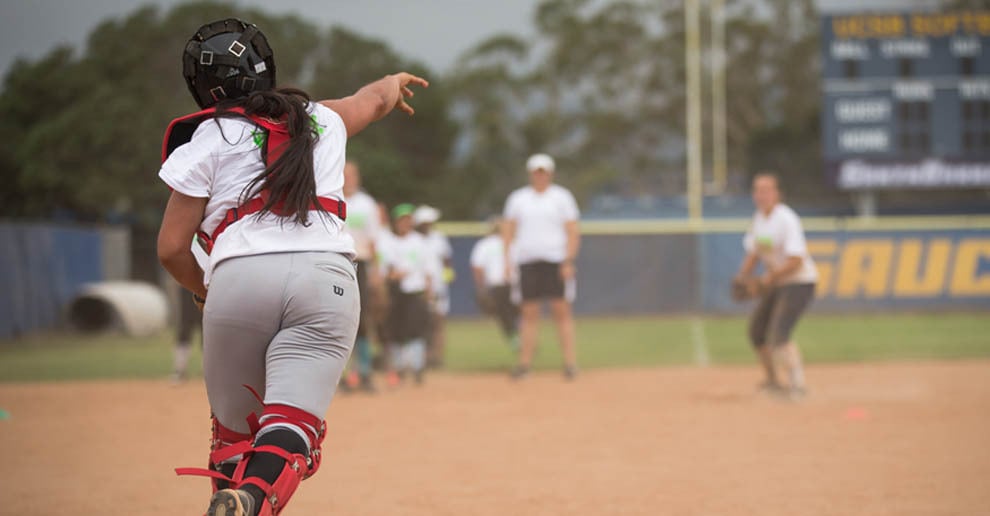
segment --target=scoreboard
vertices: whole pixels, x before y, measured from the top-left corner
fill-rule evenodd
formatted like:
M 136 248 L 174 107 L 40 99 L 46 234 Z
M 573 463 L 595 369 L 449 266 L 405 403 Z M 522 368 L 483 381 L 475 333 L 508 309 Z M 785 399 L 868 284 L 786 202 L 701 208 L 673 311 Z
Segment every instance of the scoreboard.
M 825 169 L 830 181 L 841 189 L 856 190 L 916 188 L 949 188 L 990 187 L 990 11 L 965 11 L 961 12 L 900 12 L 823 16 L 822 134 Z

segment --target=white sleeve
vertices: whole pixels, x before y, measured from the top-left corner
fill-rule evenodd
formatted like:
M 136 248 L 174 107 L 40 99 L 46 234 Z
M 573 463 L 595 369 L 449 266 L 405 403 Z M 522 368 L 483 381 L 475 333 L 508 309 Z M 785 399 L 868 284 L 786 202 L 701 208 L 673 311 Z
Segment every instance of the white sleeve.
M 561 203 L 562 213 L 565 220 L 569 222 L 578 220 L 580 216 L 579 208 L 574 197 L 569 190 L 562 189 Z
M 503 217 L 507 220 L 518 221 L 520 213 L 519 198 L 517 192 L 513 192 L 507 199 L 503 214 Z
M 198 198 L 206 198 L 211 195 L 214 172 L 218 166 L 217 143 L 222 137 L 218 126 L 214 121 L 210 120 L 200 124 L 194 133 L 191 140 L 175 149 L 162 165 L 159 176 L 169 187 L 185 195 Z
M 755 237 L 753 231 L 753 227 L 754 226 L 750 225 L 745 234 L 743 238 L 743 247 L 746 253 L 754 253 L 756 248 L 755 241 Z
M 785 230 L 783 246 L 785 255 L 789 257 L 802 257 L 808 254 L 806 241 L 803 229 L 800 220 L 795 213 L 785 219 Z

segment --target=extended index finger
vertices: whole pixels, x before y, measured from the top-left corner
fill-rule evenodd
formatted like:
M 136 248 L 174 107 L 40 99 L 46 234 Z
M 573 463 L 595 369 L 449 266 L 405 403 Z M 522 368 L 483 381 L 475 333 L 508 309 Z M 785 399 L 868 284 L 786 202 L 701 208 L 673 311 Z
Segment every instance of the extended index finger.
M 404 82 L 403 80 L 404 85 L 411 83 L 418 85 L 424 88 L 429 87 L 429 82 L 425 79 L 411 74 L 405 73 L 403 76 Z

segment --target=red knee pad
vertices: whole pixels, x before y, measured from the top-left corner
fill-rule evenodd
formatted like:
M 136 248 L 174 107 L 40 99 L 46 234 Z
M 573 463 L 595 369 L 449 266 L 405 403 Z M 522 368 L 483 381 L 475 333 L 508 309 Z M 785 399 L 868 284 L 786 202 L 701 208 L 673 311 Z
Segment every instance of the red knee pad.
M 323 442 L 326 430 L 325 422 L 320 418 L 300 409 L 291 406 L 274 404 L 266 405 L 259 420 L 260 424 L 260 431 L 273 426 L 291 426 L 300 430 L 307 436 L 310 446 L 310 452 L 306 460 L 307 470 L 303 478 L 309 478 L 318 470 L 321 460 Z

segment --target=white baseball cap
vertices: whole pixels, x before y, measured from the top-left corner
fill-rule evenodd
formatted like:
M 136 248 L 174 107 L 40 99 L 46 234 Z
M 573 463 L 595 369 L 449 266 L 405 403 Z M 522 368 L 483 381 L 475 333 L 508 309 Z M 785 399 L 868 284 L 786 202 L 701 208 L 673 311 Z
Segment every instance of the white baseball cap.
M 555 173 L 555 163 L 552 157 L 543 153 L 538 153 L 529 157 L 526 163 L 527 172 L 533 172 L 537 170 L 543 170 L 551 173 Z
M 437 209 L 427 205 L 421 205 L 413 213 L 413 221 L 415 225 L 436 223 L 440 218 L 441 212 Z

